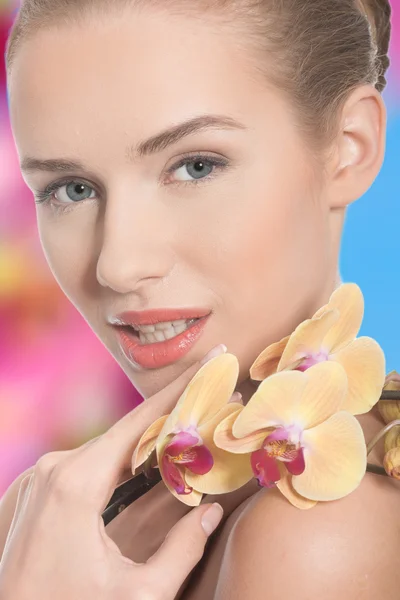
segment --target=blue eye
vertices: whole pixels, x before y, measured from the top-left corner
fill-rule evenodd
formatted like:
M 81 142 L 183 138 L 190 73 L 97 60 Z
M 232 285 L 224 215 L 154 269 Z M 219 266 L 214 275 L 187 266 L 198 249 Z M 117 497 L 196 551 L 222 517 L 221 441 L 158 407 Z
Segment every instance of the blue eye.
M 203 179 L 211 179 L 210 175 L 214 176 L 214 171 L 225 169 L 228 165 L 228 160 L 221 157 L 198 154 L 199 155 L 185 156 L 179 162 L 168 169 L 168 173 L 171 184 L 172 183 L 194 184 L 201 183 Z M 175 177 L 171 178 L 173 173 L 175 173 Z
M 56 182 L 49 185 L 42 191 L 36 192 L 35 196 L 37 204 L 45 203 L 51 200 L 52 196 L 57 194 L 56 199 L 61 205 L 67 205 L 79 203 L 80 201 L 93 198 L 92 192 L 96 192 L 93 187 L 83 182 L 72 180 L 65 180 L 67 181 Z M 59 199 L 64 193 L 66 199 Z
M 74 203 L 90 198 L 91 194 L 90 190 L 95 191 L 90 186 L 84 183 L 80 182 L 71 182 L 66 185 L 60 186 L 57 191 L 58 196 L 57 200 L 63 203 L 65 202 L 60 198 L 63 188 L 65 188 L 64 192 L 67 199 L 66 203 L 68 199 Z
M 221 166 L 221 161 L 217 161 L 217 159 L 209 159 L 195 158 L 197 159 L 191 160 L 185 159 L 183 163 L 179 165 L 179 167 L 174 166 L 174 171 L 172 172 L 179 173 L 181 170 L 181 176 L 188 175 L 193 179 L 178 179 L 178 181 L 189 181 L 202 179 L 209 176 L 217 166 Z

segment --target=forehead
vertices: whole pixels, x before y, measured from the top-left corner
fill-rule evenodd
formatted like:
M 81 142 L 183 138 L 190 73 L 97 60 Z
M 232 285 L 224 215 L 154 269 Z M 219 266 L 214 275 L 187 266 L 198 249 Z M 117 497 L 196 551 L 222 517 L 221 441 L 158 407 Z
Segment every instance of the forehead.
M 223 113 L 243 121 L 251 128 L 253 119 L 256 128 L 258 114 L 274 113 L 274 119 L 278 118 L 275 96 L 252 67 L 252 58 L 243 45 L 238 45 L 231 28 L 226 30 L 210 19 L 204 20 L 152 11 L 129 12 L 100 21 L 93 16 L 74 25 L 48 28 L 38 32 L 19 48 L 10 81 L 10 114 L 17 145 L 24 141 L 24 152 L 35 155 L 43 154 L 43 143 L 46 139 L 46 152 L 77 154 L 86 151 L 87 137 L 98 152 L 106 137 L 111 149 L 113 141 L 134 136 L 145 137 L 170 125 L 203 113 Z

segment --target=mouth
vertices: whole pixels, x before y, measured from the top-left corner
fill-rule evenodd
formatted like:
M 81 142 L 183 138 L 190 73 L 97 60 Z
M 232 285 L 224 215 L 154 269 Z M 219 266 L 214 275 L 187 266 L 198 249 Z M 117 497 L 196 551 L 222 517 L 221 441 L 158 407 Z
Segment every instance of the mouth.
M 203 316 L 177 319 L 169 321 L 157 321 L 153 318 L 147 318 L 147 324 L 130 323 L 130 325 L 124 324 L 115 324 L 114 329 L 117 334 L 119 345 L 125 356 L 135 368 L 153 369 L 160 368 L 176 362 L 190 351 L 202 334 L 211 314 Z
M 133 337 L 136 337 L 138 342 L 142 345 L 146 345 L 158 343 L 173 339 L 188 330 L 191 326 L 200 321 L 200 318 L 192 318 L 166 322 L 161 322 L 153 325 L 129 326 L 130 325 L 120 327 Z

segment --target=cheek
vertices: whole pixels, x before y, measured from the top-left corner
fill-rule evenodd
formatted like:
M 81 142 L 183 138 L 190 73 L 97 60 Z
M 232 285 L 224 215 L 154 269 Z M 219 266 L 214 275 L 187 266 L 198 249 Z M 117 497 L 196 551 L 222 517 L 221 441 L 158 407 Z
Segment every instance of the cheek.
M 290 175 L 280 178 L 261 172 L 232 187 L 230 195 L 225 192 L 220 200 L 220 207 L 207 227 L 203 244 L 197 248 L 203 262 L 201 271 L 207 274 L 208 283 L 216 295 L 221 309 L 218 320 L 221 340 L 246 363 L 246 356 L 285 336 L 302 320 L 301 313 L 307 313 L 326 276 L 329 260 L 329 238 L 327 214 L 322 207 L 323 203 L 316 197 L 316 189 L 312 189 L 310 179 L 299 170 L 295 173 L 292 168 Z
M 290 175 L 280 179 L 257 172 L 231 187 L 230 192 L 225 189 L 218 199 L 218 205 L 203 232 L 202 242 L 197 245 L 197 255 L 202 262 L 202 272 L 207 273 L 209 281 L 227 302 L 227 295 L 234 293 L 244 300 L 246 296 L 250 306 L 254 303 L 254 291 L 275 296 L 278 301 L 293 288 L 301 290 L 303 286 L 300 282 L 321 272 L 326 265 L 329 236 L 327 214 L 311 185 L 310 179 L 301 173 L 292 171 Z
M 66 296 L 78 308 L 82 308 L 85 304 L 85 295 L 90 293 L 93 267 L 92 263 L 94 254 L 95 234 L 94 225 L 88 224 L 88 219 L 79 218 L 77 214 L 64 215 L 59 218 L 51 217 L 47 211 L 37 208 L 37 215 L 38 230 L 45 257 L 56 280 Z

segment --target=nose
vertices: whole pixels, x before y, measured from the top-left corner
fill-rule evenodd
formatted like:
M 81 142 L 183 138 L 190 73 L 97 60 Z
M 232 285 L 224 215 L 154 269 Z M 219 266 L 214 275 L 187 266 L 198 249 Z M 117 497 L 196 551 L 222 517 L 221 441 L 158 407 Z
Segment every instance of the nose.
M 168 230 L 168 220 L 163 212 L 162 207 L 158 210 L 153 206 L 152 210 L 141 207 L 127 210 L 125 202 L 125 207 L 110 204 L 105 211 L 102 234 L 101 245 L 98 257 L 96 271 L 97 279 L 101 286 L 110 288 L 114 291 L 122 294 L 134 292 L 165 279 L 174 266 L 174 254 L 171 241 L 171 234 Z

